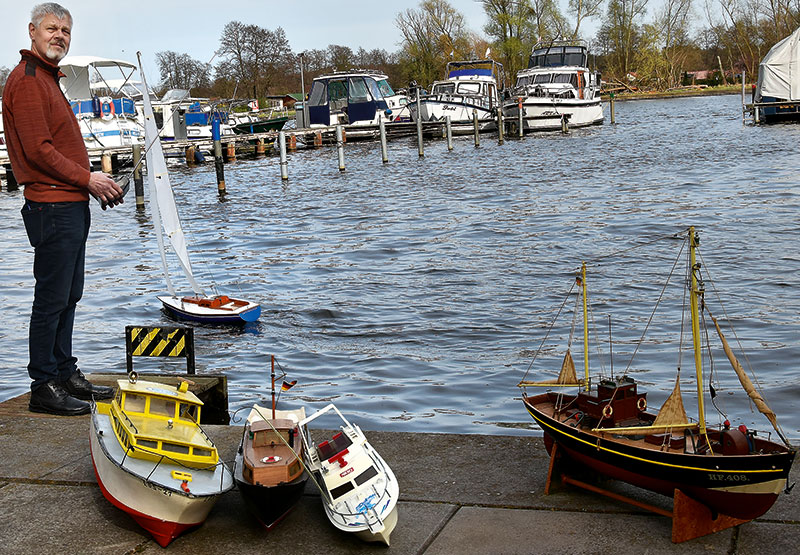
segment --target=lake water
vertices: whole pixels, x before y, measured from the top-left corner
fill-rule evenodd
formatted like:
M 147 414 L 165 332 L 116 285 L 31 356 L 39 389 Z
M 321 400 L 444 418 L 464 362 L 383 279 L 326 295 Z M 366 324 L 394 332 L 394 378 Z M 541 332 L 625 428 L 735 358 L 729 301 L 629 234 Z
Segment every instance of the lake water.
M 331 401 L 365 429 L 380 430 L 498 434 L 539 433 L 521 404 L 518 384 L 539 348 L 582 260 L 590 262 L 590 295 L 600 343 L 606 343 L 609 315 L 614 339 L 613 360 L 591 354 L 593 370 L 623 372 L 680 245 L 675 239 L 632 250 L 636 246 L 696 225 L 701 235 L 701 253 L 714 281 L 707 294 L 716 306 L 716 290 L 787 436 L 800 439 L 800 186 L 800 125 L 742 126 L 739 96 L 617 102 L 616 125 L 532 136 L 498 145 L 495 136 L 483 135 L 477 150 L 469 137 L 456 138 L 452 153 L 441 139 L 426 143 L 424 158 L 419 158 L 413 137 L 389 143 L 389 164 L 382 165 L 378 143 L 346 144 L 346 172 L 339 173 L 335 148 L 290 152 L 288 182 L 281 182 L 277 156 L 226 164 L 227 196 L 218 198 L 213 163 L 191 169 L 172 164 L 172 181 L 200 282 L 216 283 L 220 292 L 256 299 L 264 306 L 260 322 L 241 328 L 196 327 L 197 372 L 222 372 L 228 376 L 231 411 L 268 398 L 270 353 L 298 384 L 280 399 L 285 405 L 303 403 L 310 412 Z M 93 205 L 93 225 L 88 245 L 86 290 L 77 315 L 74 348 L 83 371 L 125 371 L 124 325 L 171 324 L 154 297 L 165 289 L 148 207 L 137 212 L 132 192 L 122 207 L 106 212 Z M 0 330 L 0 401 L 27 391 L 27 325 L 32 296 L 31 253 L 19 214 L 23 192 L 4 189 L 0 195 L 4 243 L 0 289 L 5 324 Z M 679 332 L 680 312 L 678 306 L 659 309 L 650 325 L 656 336 L 647 341 L 629 370 L 648 392 L 649 405 L 658 407 L 673 386 L 676 365 L 684 366 L 682 386 L 691 407 L 691 355 L 667 344 L 667 330 Z M 734 386 L 721 354 L 714 353 L 717 404 L 735 424 L 768 428 Z M 570 320 L 553 328 L 528 377 L 557 370 L 566 344 Z M 180 371 L 182 366 L 144 362 L 142 367 Z M 708 401 L 709 422 L 720 420 Z M 572 346 L 579 366 L 582 347 Z

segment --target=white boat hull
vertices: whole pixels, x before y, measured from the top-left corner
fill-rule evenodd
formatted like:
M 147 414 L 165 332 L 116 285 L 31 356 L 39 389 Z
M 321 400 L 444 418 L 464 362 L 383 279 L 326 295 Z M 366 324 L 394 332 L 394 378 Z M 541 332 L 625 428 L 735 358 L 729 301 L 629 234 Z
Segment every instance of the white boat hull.
M 235 307 L 233 303 L 216 308 L 208 307 L 189 302 L 183 302 L 182 297 L 165 295 L 157 297 L 168 311 L 179 318 L 208 323 L 236 323 L 256 321 L 260 317 L 261 309 L 259 304 L 249 301 L 244 305 Z
M 182 466 L 141 460 L 127 456 L 114 435 L 108 415 L 97 413 L 96 409 L 92 412 L 90 428 L 90 446 L 92 460 L 97 480 L 105 497 L 114 505 L 128 513 L 163 546 L 185 531 L 200 525 L 204 522 L 220 494 L 232 488 L 232 476 L 225 466 L 219 463 L 213 470 L 188 469 Z M 181 489 L 180 482 L 170 476 L 171 471 L 191 472 L 193 478 L 185 491 Z
M 449 115 L 452 124 L 472 128 L 474 119 L 473 112 L 477 113 L 480 132 L 497 128 L 493 110 L 486 107 L 468 103 L 463 103 L 455 101 L 439 100 L 420 100 L 420 109 L 423 122 L 430 122 L 445 121 Z M 417 112 L 416 103 L 412 103 L 408 106 L 411 113 L 412 122 L 417 120 Z
M 566 114 L 568 126 L 572 128 L 601 124 L 604 119 L 603 111 L 600 99 L 596 98 L 590 100 L 529 97 L 523 99 L 522 105 L 524 121 L 523 122 L 524 130 L 532 131 L 556 130 L 561 129 L 561 116 Z M 504 114 L 508 121 L 513 121 L 519 117 L 519 105 L 517 101 L 505 105 Z

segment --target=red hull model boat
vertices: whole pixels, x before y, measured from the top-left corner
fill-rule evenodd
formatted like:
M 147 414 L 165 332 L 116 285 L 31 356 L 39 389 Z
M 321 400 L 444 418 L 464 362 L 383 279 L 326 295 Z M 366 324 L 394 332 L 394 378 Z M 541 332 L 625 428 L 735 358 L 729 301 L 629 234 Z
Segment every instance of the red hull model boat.
M 698 418 L 689 420 L 684 407 L 678 378 L 669 397 L 658 411 L 648 409 L 646 393 L 639 391 L 637 382 L 627 375 L 601 379 L 590 389 L 588 350 L 588 304 L 586 300 L 586 265 L 576 281 L 582 293 L 584 328 L 584 378 L 578 380 L 571 352 L 567 350 L 557 379 L 549 381 L 520 381 L 521 388 L 546 387 L 551 391 L 534 395 L 524 394 L 523 401 L 527 410 L 544 432 L 546 447 L 555 460 L 556 455 L 610 477 L 675 498 L 678 513 L 678 496 L 707 508 L 713 521 L 720 516 L 729 517 L 730 526 L 762 516 L 786 488 L 788 476 L 796 451 L 787 441 L 774 415 L 734 354 L 704 298 L 704 282 L 696 259 L 698 240 L 692 227 L 686 234 L 689 256 L 685 280 L 690 312 L 692 345 L 698 394 Z M 781 441 L 774 441 L 766 434 L 747 429 L 744 425 L 732 427 L 726 417 L 717 429 L 707 426 L 704 409 L 703 352 L 713 353 L 710 345 L 701 344 L 701 314 L 709 317 L 721 343 L 719 358 L 727 358 L 752 402 L 770 421 Z M 569 387 L 578 388 L 577 393 L 563 393 Z M 715 390 L 710 386 L 708 393 L 714 398 Z

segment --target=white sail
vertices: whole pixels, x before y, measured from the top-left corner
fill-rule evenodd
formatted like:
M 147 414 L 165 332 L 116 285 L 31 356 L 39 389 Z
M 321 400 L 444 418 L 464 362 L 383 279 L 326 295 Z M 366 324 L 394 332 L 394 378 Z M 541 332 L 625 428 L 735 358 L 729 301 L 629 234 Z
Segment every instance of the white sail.
M 152 209 L 154 224 L 168 288 L 171 295 L 175 296 L 175 292 L 169 277 L 162 233 L 162 226 L 177 256 L 181 266 L 195 294 L 206 295 L 194 279 L 184 234 L 180 222 L 173 194 L 149 95 L 143 94 L 144 108 L 147 176 L 151 203 L 155 205 Z M 144 90 L 149 91 L 141 61 L 141 53 L 137 53 L 141 78 Z

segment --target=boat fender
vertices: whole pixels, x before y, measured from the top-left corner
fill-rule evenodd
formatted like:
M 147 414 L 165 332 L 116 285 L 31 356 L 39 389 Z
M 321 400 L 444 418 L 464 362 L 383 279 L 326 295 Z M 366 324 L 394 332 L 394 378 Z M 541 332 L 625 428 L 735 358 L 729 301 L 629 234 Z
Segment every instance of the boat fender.
M 608 404 L 603 407 L 602 413 L 604 418 L 610 418 L 613 414 L 613 409 L 610 404 Z
M 95 118 L 101 118 L 102 112 L 101 103 L 99 97 L 93 95 L 91 105 L 92 103 L 92 111 Z
M 644 412 L 647 408 L 647 402 L 645 397 L 640 397 L 637 401 L 637 407 L 639 411 Z

